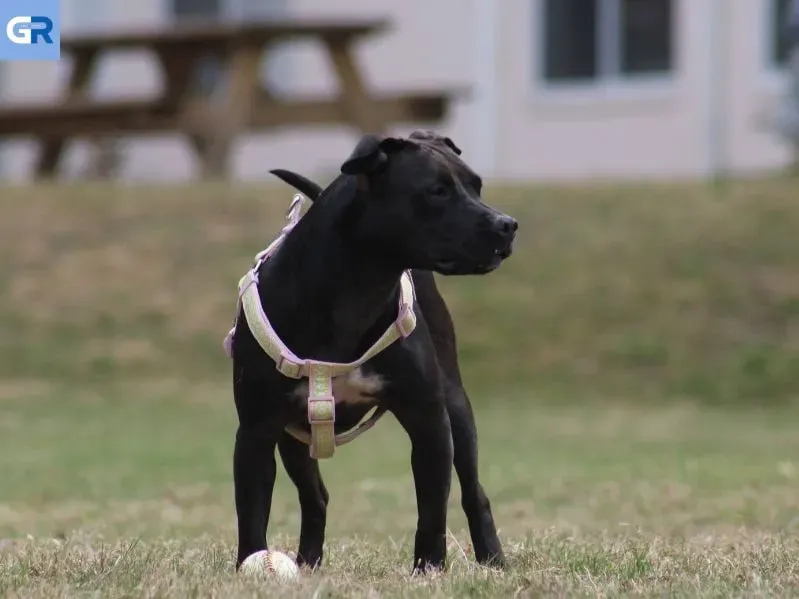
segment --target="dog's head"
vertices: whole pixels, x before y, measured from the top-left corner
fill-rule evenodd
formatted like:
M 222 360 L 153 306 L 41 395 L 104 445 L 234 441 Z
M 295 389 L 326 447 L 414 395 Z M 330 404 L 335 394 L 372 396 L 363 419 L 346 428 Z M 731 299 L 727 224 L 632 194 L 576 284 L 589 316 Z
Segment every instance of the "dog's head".
M 341 168 L 342 173 L 357 178 L 358 198 L 346 218 L 349 236 L 366 250 L 387 257 L 397 268 L 430 270 L 446 275 L 485 274 L 495 269 L 512 253 L 512 245 L 518 225 L 513 218 L 483 203 L 481 199 L 482 180 L 460 157 L 461 151 L 450 139 L 430 132 L 415 131 L 408 138 L 364 136 Z

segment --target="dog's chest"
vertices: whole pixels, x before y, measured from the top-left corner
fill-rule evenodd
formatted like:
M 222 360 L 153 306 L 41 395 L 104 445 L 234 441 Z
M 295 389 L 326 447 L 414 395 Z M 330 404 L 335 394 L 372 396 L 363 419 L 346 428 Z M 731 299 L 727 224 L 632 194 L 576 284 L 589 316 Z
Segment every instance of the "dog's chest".
M 336 404 L 351 405 L 370 405 L 375 404 L 379 393 L 385 388 L 386 381 L 381 375 L 374 373 L 366 373 L 360 367 L 344 375 L 334 378 L 332 382 L 334 396 Z M 304 402 L 308 399 L 308 385 L 307 380 L 303 380 L 297 385 L 292 393 L 293 397 Z

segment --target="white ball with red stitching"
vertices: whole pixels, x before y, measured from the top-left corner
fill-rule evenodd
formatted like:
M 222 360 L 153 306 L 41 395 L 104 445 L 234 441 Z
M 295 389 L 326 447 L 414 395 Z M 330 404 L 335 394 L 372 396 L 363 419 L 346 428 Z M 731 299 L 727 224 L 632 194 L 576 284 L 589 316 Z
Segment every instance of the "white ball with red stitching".
M 299 579 L 300 572 L 294 560 L 284 553 L 274 550 L 262 550 L 248 556 L 242 563 L 240 567 L 241 572 L 248 575 L 257 575 L 268 578 L 274 578 L 282 582 L 292 582 Z

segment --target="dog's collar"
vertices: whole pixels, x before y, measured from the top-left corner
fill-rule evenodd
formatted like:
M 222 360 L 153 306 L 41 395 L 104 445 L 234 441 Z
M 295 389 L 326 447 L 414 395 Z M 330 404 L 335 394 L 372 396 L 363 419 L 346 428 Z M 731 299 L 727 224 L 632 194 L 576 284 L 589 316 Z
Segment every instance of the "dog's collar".
M 296 194 L 289 209 L 288 222 L 277 238 L 262 252 L 257 255 L 255 265 L 239 282 L 239 304 L 243 309 L 250 332 L 263 350 L 274 361 L 279 372 L 289 378 L 308 378 L 308 417 L 311 428 L 310 435 L 300 428 L 291 425 L 286 429 L 293 437 L 310 446 L 310 456 L 316 459 L 332 457 L 336 446 L 349 442 L 373 426 L 385 412 L 385 408 L 377 408 L 369 418 L 350 431 L 338 435 L 334 433 L 335 411 L 335 401 L 332 390 L 332 379 L 352 371 L 371 359 L 399 339 L 407 337 L 414 331 L 416 324 L 414 309 L 414 285 L 409 271 L 401 274 L 398 316 L 394 322 L 376 342 L 357 360 L 347 363 L 325 362 L 299 358 L 280 338 L 272 326 L 262 306 L 258 289 L 258 272 L 260 267 L 278 248 L 288 233 L 300 219 L 305 199 L 301 194 Z M 224 341 L 228 355 L 232 357 L 232 337 L 235 325 Z

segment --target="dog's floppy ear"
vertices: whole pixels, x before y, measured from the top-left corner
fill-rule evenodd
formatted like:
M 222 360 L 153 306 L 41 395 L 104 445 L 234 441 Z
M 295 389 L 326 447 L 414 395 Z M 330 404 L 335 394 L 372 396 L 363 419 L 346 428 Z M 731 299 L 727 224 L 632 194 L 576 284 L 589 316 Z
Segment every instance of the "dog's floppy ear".
M 341 169 L 342 173 L 350 175 L 364 174 L 377 171 L 384 165 L 388 158 L 386 154 L 381 147 L 382 138 L 375 135 L 368 134 L 363 136 L 356 146 L 349 158 L 342 164 Z
M 441 136 L 432 131 L 428 131 L 416 130 L 408 137 L 411 139 L 415 139 L 429 141 L 442 144 L 451 149 L 455 154 L 459 155 L 463 154 L 461 150 L 449 137 Z
M 444 137 L 443 142 L 450 148 L 451 148 L 454 153 L 458 155 L 461 155 L 462 153 L 461 149 L 448 137 Z
M 363 175 L 378 172 L 384 167 L 388 160 L 388 153 L 415 144 L 407 139 L 377 136 L 372 134 L 368 134 L 363 136 L 356 146 L 349 158 L 341 165 L 341 173 L 352 175 Z

